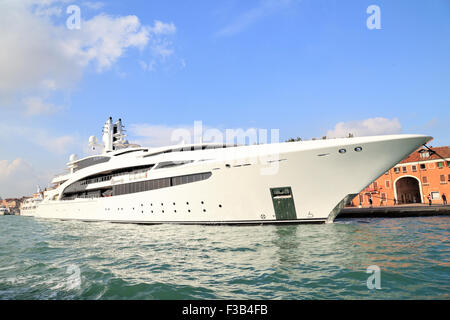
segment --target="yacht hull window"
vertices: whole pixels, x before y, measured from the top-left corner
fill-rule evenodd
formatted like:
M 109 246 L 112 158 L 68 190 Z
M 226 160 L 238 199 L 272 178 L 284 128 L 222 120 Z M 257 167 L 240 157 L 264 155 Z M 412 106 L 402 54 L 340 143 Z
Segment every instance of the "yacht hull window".
M 210 172 L 201 173 L 179 176 L 148 180 L 111 186 L 97 189 L 87 190 L 85 189 L 85 185 L 78 190 L 72 187 L 69 191 L 65 191 L 61 200 L 73 200 L 79 198 L 96 198 L 123 195 L 170 187 L 206 180 L 211 177 L 212 173 Z
M 211 172 L 202 173 L 173 177 L 142 181 L 118 185 L 113 186 L 113 196 L 122 195 L 164 188 L 200 181 L 208 179 L 211 175 Z

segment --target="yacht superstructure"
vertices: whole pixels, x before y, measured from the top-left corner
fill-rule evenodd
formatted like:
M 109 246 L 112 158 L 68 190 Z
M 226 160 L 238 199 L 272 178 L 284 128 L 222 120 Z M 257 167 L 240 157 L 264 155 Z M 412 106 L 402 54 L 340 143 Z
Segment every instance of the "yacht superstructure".
M 32 195 L 32 197 L 25 199 L 22 203 L 20 209 L 20 215 L 25 216 L 34 216 L 36 212 L 36 209 L 39 204 L 43 199 L 43 193 L 40 188 L 41 187 L 37 187 L 37 192 Z
M 103 221 L 150 224 L 163 223 L 202 224 L 298 223 L 302 222 L 315 223 L 332 222 L 344 205 L 374 180 L 416 149 L 433 138 L 422 135 L 393 135 L 252 145 L 232 145 L 213 143 L 186 144 L 156 148 L 147 148 L 129 144 L 125 138 L 120 118 L 115 124 L 110 117 L 103 128 L 102 145 L 98 145 L 94 136 L 89 139 L 91 146 L 103 149 L 100 154 L 79 159 L 71 156 L 66 173 L 52 179 L 53 188 L 44 192 L 44 199 L 37 206 L 33 214 L 39 218 L 73 219 L 85 221 Z

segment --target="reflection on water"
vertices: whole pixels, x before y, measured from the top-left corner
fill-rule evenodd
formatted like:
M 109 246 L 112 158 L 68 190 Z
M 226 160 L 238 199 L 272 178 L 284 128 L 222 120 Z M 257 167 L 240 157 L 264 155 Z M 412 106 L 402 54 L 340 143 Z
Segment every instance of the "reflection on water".
M 75 298 L 80 299 L 116 298 L 149 299 L 316 299 L 320 298 L 331 299 L 361 298 L 368 299 L 449 298 L 449 217 L 354 220 L 325 225 L 241 226 L 195 226 L 163 225 L 145 226 L 126 224 L 66 222 L 19 217 L 2 217 L 0 225 L 0 299 L 32 298 L 59 299 Z M 367 277 L 366 268 L 374 264 L 381 268 L 381 290 L 369 290 L 366 285 Z M 67 285 L 72 268 L 79 268 L 81 281 L 79 287 Z

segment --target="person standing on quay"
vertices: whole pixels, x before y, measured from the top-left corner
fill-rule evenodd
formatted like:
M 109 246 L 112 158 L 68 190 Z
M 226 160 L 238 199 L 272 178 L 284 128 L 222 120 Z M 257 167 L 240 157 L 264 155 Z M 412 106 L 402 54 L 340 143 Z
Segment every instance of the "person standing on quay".
M 431 197 L 429 194 L 427 197 L 428 198 L 429 206 L 431 206 L 432 202 Z
M 447 205 L 447 201 L 446 196 L 445 194 L 442 194 L 442 198 L 444 206 L 445 205 Z

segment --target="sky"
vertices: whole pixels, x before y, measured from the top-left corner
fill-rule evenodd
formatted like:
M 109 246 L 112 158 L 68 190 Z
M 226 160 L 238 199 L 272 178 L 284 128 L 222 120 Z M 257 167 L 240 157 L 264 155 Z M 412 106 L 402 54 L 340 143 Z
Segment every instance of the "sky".
M 192 1 L 160 0 L 142 1 L 0 0 L 0 198 L 17 197 L 33 193 L 38 185 L 46 187 L 54 174 L 63 171 L 71 153 L 81 157 L 90 153 L 87 142 L 90 135 L 100 138 L 102 126 L 108 117 L 122 118 L 130 141 L 151 147 L 171 144 L 171 133 L 178 128 L 192 129 L 195 121 L 201 121 L 203 128 L 230 129 L 278 129 L 281 142 L 295 136 L 305 139 L 346 136 L 349 132 L 357 136 L 399 133 L 415 133 L 432 135 L 432 146 L 450 145 L 450 2 L 446 0 L 423 1 L 305 0 L 198 0 Z

